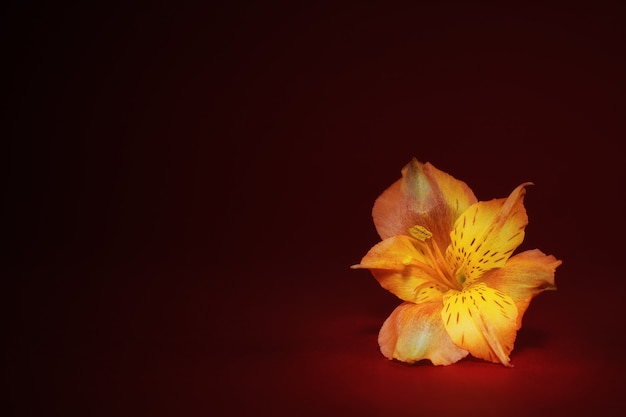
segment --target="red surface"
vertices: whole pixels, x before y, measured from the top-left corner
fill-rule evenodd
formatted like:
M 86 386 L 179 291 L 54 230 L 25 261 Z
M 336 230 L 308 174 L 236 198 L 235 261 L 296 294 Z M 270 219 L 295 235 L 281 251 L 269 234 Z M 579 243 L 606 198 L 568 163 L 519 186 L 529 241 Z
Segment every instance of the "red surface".
M 11 69 L 7 202 L 11 248 L 6 270 L 8 411 L 17 416 L 158 416 L 254 415 L 267 416 L 561 415 L 581 411 L 594 416 L 615 415 L 624 407 L 622 244 L 624 230 L 623 167 L 624 108 L 623 7 L 600 5 L 583 9 L 440 7 L 393 9 L 388 6 L 310 7 L 264 5 L 195 7 L 178 4 L 98 8 L 82 6 L 8 6 L 3 32 Z M 480 200 L 506 196 L 520 182 L 534 181 L 525 199 L 530 221 L 522 249 L 538 248 L 563 260 L 555 275 L 559 291 L 541 294 L 531 303 L 512 355 L 513 369 L 469 359 L 447 367 L 401 365 L 382 358 L 376 340 L 378 329 L 399 301 L 380 287 L 368 271 L 349 270 L 377 240 L 370 213 L 373 202 L 413 156 L 468 182 Z

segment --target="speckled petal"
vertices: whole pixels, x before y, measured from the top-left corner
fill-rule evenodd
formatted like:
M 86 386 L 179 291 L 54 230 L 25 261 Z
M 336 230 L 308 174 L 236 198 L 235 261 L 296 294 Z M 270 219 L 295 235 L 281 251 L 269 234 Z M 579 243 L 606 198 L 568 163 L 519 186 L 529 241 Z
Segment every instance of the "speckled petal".
M 510 366 L 510 360 L 509 355 L 512 350 L 516 336 L 516 329 L 517 307 L 511 298 L 497 290 L 490 288 L 483 282 L 460 291 L 451 291 L 443 296 L 442 321 L 450 337 L 457 346 L 469 351 L 472 356 L 494 362 L 500 362 L 506 366 Z
M 468 208 L 457 220 L 451 233 L 451 243 L 446 252 L 447 263 L 456 271 L 456 278 L 462 285 L 469 285 L 490 269 L 502 267 L 524 239 L 524 229 L 528 222 L 528 218 L 523 203 L 525 188 L 530 183 L 524 183 L 516 188 L 508 198 L 497 199 L 477 203 Z
M 538 249 L 534 249 L 517 254 L 510 258 L 503 268 L 488 271 L 480 280 L 490 287 L 499 290 L 512 298 L 518 309 L 518 328 L 521 327 L 522 318 L 532 299 L 538 294 L 546 290 L 557 290 L 554 277 L 556 268 L 563 262 L 550 255 L 546 255 Z

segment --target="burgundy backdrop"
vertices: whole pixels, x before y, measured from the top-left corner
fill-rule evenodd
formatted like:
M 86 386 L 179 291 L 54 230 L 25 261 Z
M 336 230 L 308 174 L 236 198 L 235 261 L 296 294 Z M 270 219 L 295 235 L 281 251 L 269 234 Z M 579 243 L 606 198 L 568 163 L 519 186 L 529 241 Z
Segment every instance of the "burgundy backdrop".
M 16 2 L 3 7 L 2 34 L 8 85 L 4 113 L 8 159 L 5 191 L 8 255 L 4 276 L 8 310 L 6 370 L 8 413 L 17 416 L 201 416 L 212 415 L 303 416 L 526 415 L 544 416 L 585 410 L 595 416 L 614 415 L 624 407 L 623 310 L 624 162 L 620 143 L 625 131 L 624 6 L 599 3 L 577 7 L 394 6 L 389 3 L 306 5 L 266 3 L 190 5 L 183 2 L 43 4 Z M 388 361 L 377 351 L 377 330 L 399 301 L 380 287 L 368 271 L 349 270 L 378 239 L 371 218 L 372 203 L 413 156 L 468 182 L 480 200 L 503 197 L 523 181 L 534 181 L 525 198 L 530 220 L 523 249 L 538 248 L 563 260 L 555 276 L 559 290 L 537 296 L 527 313 L 512 356 L 514 369 L 469 359 L 448 367 L 410 366 Z

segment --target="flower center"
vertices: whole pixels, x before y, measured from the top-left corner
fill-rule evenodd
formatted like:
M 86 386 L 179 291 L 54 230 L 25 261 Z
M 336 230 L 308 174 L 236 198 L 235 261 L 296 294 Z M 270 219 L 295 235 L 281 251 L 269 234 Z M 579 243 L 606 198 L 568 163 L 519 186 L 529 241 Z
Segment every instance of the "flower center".
M 454 278 L 453 272 L 450 268 L 450 266 L 446 261 L 440 249 L 434 239 L 432 239 L 432 233 L 427 228 L 420 225 L 415 225 L 409 229 L 410 235 L 419 241 L 422 242 L 427 254 L 431 261 L 431 263 L 436 272 L 441 283 L 451 289 L 461 290 L 462 288 L 458 280 Z

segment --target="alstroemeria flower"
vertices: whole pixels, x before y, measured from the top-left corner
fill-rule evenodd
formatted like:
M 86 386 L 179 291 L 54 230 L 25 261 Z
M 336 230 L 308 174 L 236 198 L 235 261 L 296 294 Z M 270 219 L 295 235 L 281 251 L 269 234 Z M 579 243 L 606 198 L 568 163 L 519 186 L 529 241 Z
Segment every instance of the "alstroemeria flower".
M 369 269 L 382 287 L 404 300 L 383 323 L 378 339 L 381 351 L 385 357 L 411 363 L 428 358 L 434 365 L 449 365 L 468 355 L 509 366 L 511 353 L 522 318 L 532 298 L 543 291 L 555 289 L 554 274 L 561 261 L 536 249 L 512 255 L 523 240 L 528 220 L 523 200 L 527 183 L 521 184 L 506 198 L 478 202 L 472 190 L 463 182 L 439 170 L 429 163 L 423 164 L 414 159 L 402 169 L 402 177 L 381 194 L 374 204 L 372 213 L 375 226 L 382 240 L 372 248 L 354 268 Z

